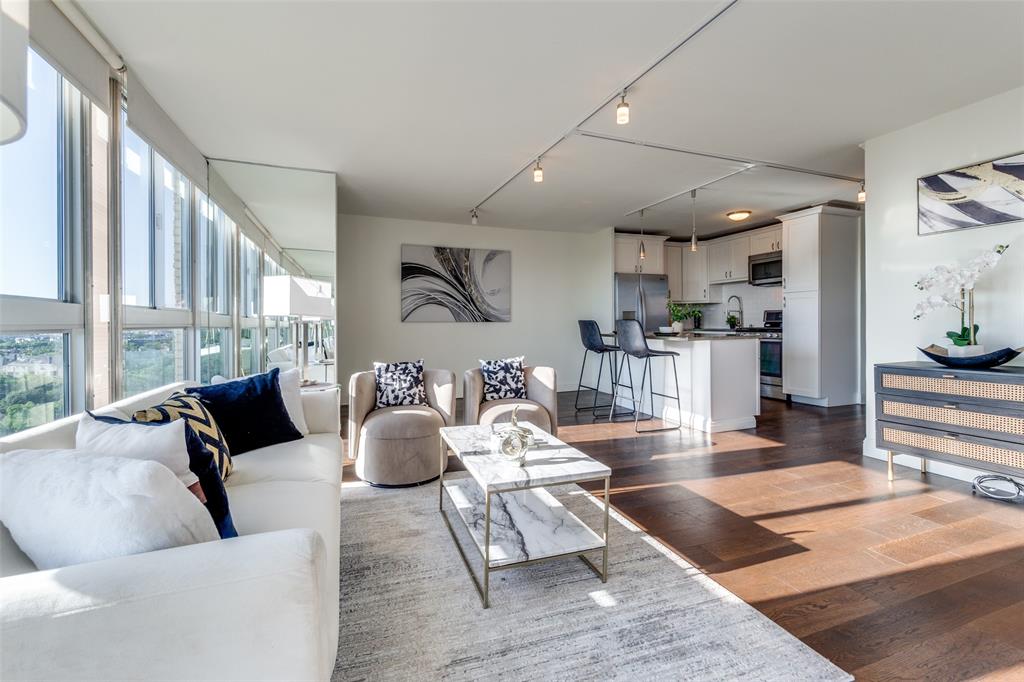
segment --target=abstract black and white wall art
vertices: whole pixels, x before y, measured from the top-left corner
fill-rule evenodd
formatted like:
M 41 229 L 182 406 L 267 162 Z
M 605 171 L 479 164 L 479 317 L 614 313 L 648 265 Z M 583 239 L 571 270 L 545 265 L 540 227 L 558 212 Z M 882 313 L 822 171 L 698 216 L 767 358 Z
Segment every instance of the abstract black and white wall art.
M 510 320 L 511 300 L 511 251 L 403 244 L 401 248 L 401 320 L 411 322 L 506 322 Z
M 1024 153 L 1004 158 L 977 164 L 920 178 L 918 182 L 918 235 L 926 235 L 1024 220 Z

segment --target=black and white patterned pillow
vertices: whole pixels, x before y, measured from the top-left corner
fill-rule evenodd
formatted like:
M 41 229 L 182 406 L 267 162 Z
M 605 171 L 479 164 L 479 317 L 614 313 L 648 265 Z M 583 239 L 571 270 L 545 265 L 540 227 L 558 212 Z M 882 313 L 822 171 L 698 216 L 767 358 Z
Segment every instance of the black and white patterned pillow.
M 518 357 L 487 361 L 479 360 L 484 383 L 484 402 L 503 399 L 526 399 L 525 379 L 523 364 L 524 355 Z
M 374 368 L 376 379 L 376 408 L 427 404 L 423 368 L 423 359 L 415 361 L 387 363 L 374 362 Z

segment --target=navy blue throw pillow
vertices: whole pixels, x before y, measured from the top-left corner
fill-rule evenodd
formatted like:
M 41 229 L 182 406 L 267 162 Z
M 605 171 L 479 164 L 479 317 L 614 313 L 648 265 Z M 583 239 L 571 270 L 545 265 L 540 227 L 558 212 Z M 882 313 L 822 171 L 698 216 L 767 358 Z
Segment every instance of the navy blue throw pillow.
M 218 384 L 186 389 L 189 394 L 197 396 L 209 411 L 220 428 L 233 456 L 256 449 L 280 443 L 298 440 L 303 437 L 290 418 L 285 407 L 278 380 L 279 368 L 274 368 L 269 372 Z
M 205 506 L 211 516 L 221 538 L 229 538 L 238 536 L 230 513 L 227 494 L 219 471 L 218 464 L 213 454 L 204 444 L 202 440 L 186 421 L 186 447 L 189 458 L 189 468 L 197 477 L 206 499 Z M 97 421 L 114 424 L 126 424 L 131 423 L 157 427 L 166 425 L 164 423 L 148 422 L 129 422 L 113 417 L 96 415 L 88 412 Z

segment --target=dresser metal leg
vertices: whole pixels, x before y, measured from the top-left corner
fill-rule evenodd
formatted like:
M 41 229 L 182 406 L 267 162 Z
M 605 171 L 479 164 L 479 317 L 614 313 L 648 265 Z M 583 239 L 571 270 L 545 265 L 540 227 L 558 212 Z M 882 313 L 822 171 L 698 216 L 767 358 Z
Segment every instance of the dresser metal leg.
M 927 461 L 924 457 L 920 457 L 920 470 L 922 474 L 928 474 L 928 465 Z
M 887 466 L 887 475 L 888 481 L 892 482 L 894 479 L 894 451 L 888 451 Z

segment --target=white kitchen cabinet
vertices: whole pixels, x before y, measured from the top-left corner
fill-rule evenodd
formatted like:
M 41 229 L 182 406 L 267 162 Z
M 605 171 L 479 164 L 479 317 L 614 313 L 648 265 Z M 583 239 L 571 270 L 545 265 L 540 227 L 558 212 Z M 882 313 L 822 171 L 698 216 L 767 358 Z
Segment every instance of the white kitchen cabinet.
M 729 271 L 729 277 L 730 281 L 739 281 L 746 282 L 748 279 L 748 263 L 750 252 L 750 238 L 744 235 L 730 240 L 730 255 L 731 263 Z
M 863 402 L 862 369 L 861 365 L 863 318 L 860 299 L 861 279 L 862 228 L 860 211 L 837 207 L 819 206 L 779 217 L 783 224 L 783 329 L 783 388 L 794 400 L 829 407 Z
M 820 242 L 819 215 L 812 214 L 784 222 L 783 233 L 784 248 L 783 269 L 783 291 L 802 291 L 817 290 L 819 286 L 820 262 Z
M 665 273 L 667 276 L 669 292 L 667 297 L 672 301 L 679 301 L 683 300 L 683 281 L 682 258 L 683 246 L 676 244 L 666 244 L 664 248 L 665 264 Z
M 709 254 L 709 280 L 711 284 L 719 284 L 731 282 L 746 281 L 750 241 L 749 236 L 738 237 L 715 240 L 706 243 Z
M 687 246 L 682 249 L 682 300 L 687 303 L 705 303 L 710 302 L 708 270 L 710 248 L 699 248 L 697 252 L 691 251 Z
M 728 272 L 731 265 L 731 245 L 726 240 L 707 242 L 709 282 L 713 284 L 718 283 L 722 283 L 728 281 Z
M 820 344 L 821 340 L 819 291 L 785 292 L 783 299 L 783 325 L 784 331 L 783 354 L 783 391 L 787 394 L 816 399 L 821 399 L 821 381 Z
M 782 249 L 783 232 L 782 228 L 750 235 L 750 256 L 781 251 Z
M 616 273 L 635 273 L 642 272 L 648 274 L 665 274 L 664 255 L 664 243 L 667 237 L 646 235 L 641 239 L 640 235 L 624 234 L 615 234 L 614 265 Z M 645 257 L 642 262 L 639 257 L 641 241 L 644 246 Z

